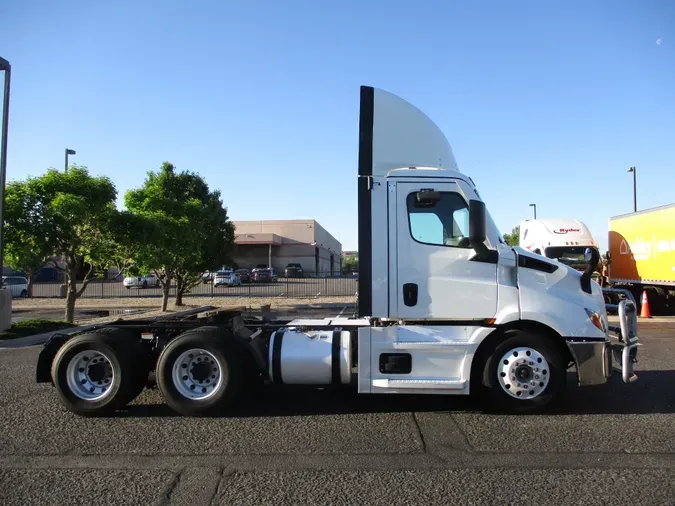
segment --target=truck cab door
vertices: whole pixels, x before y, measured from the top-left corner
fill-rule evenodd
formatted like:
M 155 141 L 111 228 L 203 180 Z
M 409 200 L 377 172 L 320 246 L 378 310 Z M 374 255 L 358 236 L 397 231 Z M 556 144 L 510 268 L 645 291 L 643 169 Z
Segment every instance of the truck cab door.
M 458 320 L 481 319 L 494 317 L 497 311 L 497 254 L 487 259 L 479 257 L 469 243 L 469 200 L 455 181 L 396 182 L 396 282 L 397 299 L 391 315 L 407 319 L 438 319 Z M 425 190 L 441 193 L 437 202 L 419 202 L 418 193 Z

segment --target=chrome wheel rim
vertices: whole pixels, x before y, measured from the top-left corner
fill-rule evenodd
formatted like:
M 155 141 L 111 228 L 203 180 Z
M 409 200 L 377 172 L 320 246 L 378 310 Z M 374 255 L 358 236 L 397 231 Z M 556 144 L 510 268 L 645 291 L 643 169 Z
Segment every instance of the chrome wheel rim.
M 113 386 L 117 379 L 114 372 L 110 358 L 100 351 L 92 350 L 88 350 L 77 353 L 69 362 L 66 371 L 67 383 L 69 388 L 74 395 L 80 399 L 91 402 L 101 400 L 110 395 Z
M 205 400 L 216 394 L 222 386 L 222 367 L 217 358 L 207 350 L 201 349 L 190 349 L 180 354 L 172 367 L 172 378 L 177 391 L 184 397 L 194 400 Z
M 528 400 L 536 398 L 544 392 L 549 382 L 550 376 L 550 367 L 544 356 L 535 349 L 528 347 L 517 347 L 504 354 L 497 367 L 497 378 L 502 389 L 510 396 L 519 400 Z

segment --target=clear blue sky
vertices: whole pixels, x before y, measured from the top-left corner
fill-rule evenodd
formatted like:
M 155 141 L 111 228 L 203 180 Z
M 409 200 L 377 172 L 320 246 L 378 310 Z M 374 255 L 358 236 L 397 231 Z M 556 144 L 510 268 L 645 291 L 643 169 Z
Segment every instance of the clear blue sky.
M 78 150 L 72 161 L 112 178 L 122 196 L 165 160 L 203 175 L 211 186 L 221 189 L 232 220 L 314 218 L 342 241 L 344 250 L 357 248 L 356 171 L 359 85 L 368 84 L 394 92 L 424 110 L 446 132 L 462 171 L 472 176 L 502 233 L 531 216 L 530 203 L 538 203 L 538 217 L 574 217 L 586 222 L 605 249 L 608 217 L 632 211 L 632 176 L 625 170 L 634 164 L 638 169 L 638 208 L 675 203 L 675 2 L 667 1 L 413 1 L 249 1 L 245 2 L 156 0 L 116 2 L 5 0 L 0 8 L 0 54 L 11 62 L 13 69 L 8 166 L 8 180 L 39 174 L 49 167 L 63 167 L 64 147 Z

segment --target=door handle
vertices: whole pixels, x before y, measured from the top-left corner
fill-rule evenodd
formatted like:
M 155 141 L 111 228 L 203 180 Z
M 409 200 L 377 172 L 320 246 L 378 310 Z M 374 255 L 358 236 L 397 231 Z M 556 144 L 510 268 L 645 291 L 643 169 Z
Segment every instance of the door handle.
M 418 293 L 418 285 L 414 283 L 407 283 L 403 285 L 403 299 L 405 305 L 411 307 L 417 305 Z

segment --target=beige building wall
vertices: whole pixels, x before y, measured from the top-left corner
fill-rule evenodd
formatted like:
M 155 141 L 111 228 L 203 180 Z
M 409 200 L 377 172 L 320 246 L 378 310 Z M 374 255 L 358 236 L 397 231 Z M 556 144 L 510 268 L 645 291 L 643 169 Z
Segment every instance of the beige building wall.
M 315 220 L 261 220 L 259 221 L 233 221 L 235 228 L 235 233 L 240 234 L 273 233 L 283 237 L 283 243 L 289 243 L 298 242 L 310 244 L 314 241 Z
M 329 233 L 315 220 L 262 220 L 260 221 L 233 221 L 235 228 L 235 234 L 239 236 L 249 234 L 275 234 L 281 238 L 281 245 L 272 247 L 272 266 L 282 275 L 287 263 L 300 263 L 306 273 L 319 273 L 323 274 L 331 272 L 331 254 L 332 260 L 333 273 L 340 273 L 341 250 L 341 243 Z M 239 248 L 237 262 L 240 266 L 249 268 L 260 263 L 261 258 L 260 251 L 253 247 L 244 245 Z

